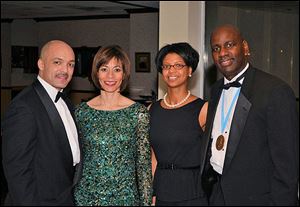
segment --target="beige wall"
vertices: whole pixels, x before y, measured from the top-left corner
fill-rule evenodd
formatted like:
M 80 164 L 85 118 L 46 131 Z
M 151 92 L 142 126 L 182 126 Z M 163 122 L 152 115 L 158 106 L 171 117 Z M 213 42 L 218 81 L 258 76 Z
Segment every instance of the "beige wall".
M 203 69 L 203 63 L 204 39 L 205 5 L 204 1 L 160 1 L 159 36 L 159 48 L 160 48 L 167 44 L 178 42 L 188 42 L 199 52 L 200 56 L 200 61 L 198 65 L 198 68 L 195 73 L 194 73 L 190 83 L 190 88 L 193 94 L 202 98 L 203 96 L 203 80 L 204 76 Z M 161 75 L 159 75 L 159 82 L 158 97 L 162 98 L 165 93 L 166 87 L 162 79 Z
M 139 95 L 151 95 L 151 90 L 157 91 L 157 73 L 154 62 L 154 59 L 158 49 L 158 13 L 134 13 L 130 15 L 130 55 L 131 63 L 132 67 L 130 80 L 129 85 L 130 94 L 131 98 L 140 99 Z M 150 72 L 135 72 L 135 52 L 145 52 L 150 53 Z M 147 24 L 144 23 L 147 22 Z

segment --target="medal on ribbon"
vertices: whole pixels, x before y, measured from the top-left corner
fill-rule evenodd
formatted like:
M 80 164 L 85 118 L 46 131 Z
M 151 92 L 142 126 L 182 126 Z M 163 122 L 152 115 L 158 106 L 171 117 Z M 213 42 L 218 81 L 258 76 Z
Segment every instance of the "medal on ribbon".
M 223 135 L 219 135 L 216 142 L 216 148 L 219 152 L 224 146 L 225 139 Z
M 225 117 L 224 116 L 224 90 L 222 93 L 222 98 L 221 115 L 221 133 L 218 137 L 216 141 L 216 148 L 218 151 L 222 150 L 225 144 L 225 138 L 223 134 L 226 126 L 234 104 L 237 100 L 240 91 L 240 87 L 235 94 L 233 98 L 227 113 Z

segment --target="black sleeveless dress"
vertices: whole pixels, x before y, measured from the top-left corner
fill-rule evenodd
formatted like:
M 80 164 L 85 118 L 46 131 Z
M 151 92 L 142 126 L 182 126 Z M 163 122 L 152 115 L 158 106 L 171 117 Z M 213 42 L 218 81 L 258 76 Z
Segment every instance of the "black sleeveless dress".
M 200 170 L 200 150 L 201 140 L 203 136 L 203 131 L 199 124 L 199 114 L 205 102 L 205 101 L 199 98 L 179 108 L 173 109 L 166 109 L 160 106 L 161 99 L 153 104 L 150 109 L 150 139 L 151 145 L 155 153 L 158 164 L 154 177 L 154 181 L 153 186 L 154 190 L 154 194 L 158 200 L 169 202 L 179 202 L 197 199 L 203 199 L 203 205 L 207 205 L 207 200 L 201 187 Z

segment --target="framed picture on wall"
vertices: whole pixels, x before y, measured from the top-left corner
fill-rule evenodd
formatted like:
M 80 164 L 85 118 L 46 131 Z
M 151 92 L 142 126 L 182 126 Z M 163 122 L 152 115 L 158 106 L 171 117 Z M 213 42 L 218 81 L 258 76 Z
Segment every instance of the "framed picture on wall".
M 139 52 L 135 53 L 135 71 L 138 72 L 150 72 L 151 67 L 150 66 L 150 52 Z

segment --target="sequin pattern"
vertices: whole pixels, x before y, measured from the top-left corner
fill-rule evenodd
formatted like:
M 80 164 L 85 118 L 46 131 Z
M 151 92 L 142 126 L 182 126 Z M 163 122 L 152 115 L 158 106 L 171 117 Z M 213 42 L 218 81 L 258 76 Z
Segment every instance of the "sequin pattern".
M 95 110 L 91 108 L 84 101 L 76 109 L 75 114 L 79 126 L 80 136 L 82 140 L 83 162 L 83 167 L 82 176 L 74 191 L 75 201 L 75 205 L 94 206 L 105 206 L 109 205 L 120 206 L 146 206 L 151 204 L 152 195 L 151 154 L 149 140 L 149 115 L 146 107 L 141 104 L 136 103 L 124 109 L 112 111 Z

